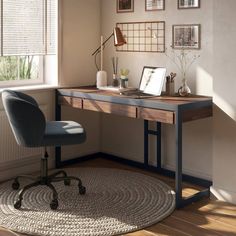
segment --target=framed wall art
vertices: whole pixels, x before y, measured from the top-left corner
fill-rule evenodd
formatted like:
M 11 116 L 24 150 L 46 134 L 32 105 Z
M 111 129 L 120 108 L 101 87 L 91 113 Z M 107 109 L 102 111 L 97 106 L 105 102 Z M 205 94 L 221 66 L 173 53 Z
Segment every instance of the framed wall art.
M 132 12 L 134 11 L 134 0 L 117 0 L 117 13 L 121 13 Z
M 184 25 L 173 25 L 172 28 L 172 47 L 175 49 L 200 49 L 201 45 L 200 39 L 201 40 L 200 34 L 201 34 L 200 24 L 186 24 Z
M 165 0 L 145 0 L 145 11 L 153 11 L 164 10 L 165 8 Z
M 189 9 L 196 8 L 200 8 L 200 0 L 178 0 L 178 9 Z

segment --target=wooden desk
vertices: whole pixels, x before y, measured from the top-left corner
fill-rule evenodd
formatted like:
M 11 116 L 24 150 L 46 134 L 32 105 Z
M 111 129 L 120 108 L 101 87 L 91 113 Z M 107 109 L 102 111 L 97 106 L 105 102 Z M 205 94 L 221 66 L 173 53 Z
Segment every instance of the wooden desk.
M 94 87 L 81 87 L 79 88 L 72 88 L 58 89 L 56 95 L 56 119 L 61 120 L 61 106 L 69 106 L 80 109 L 100 112 L 124 116 L 136 119 L 144 119 L 144 160 L 143 167 L 169 176 L 175 177 L 176 207 L 179 208 L 198 200 L 204 196 L 209 196 L 210 192 L 209 188 L 212 183 L 209 181 L 182 174 L 182 123 L 212 116 L 212 98 L 200 96 L 178 97 L 170 97 L 166 96 L 158 97 L 152 97 L 143 99 L 139 99 L 125 96 L 114 92 L 98 90 Z M 176 168 L 175 172 L 163 168 L 161 164 L 161 124 L 164 123 L 175 125 L 176 157 Z M 192 183 L 199 184 L 208 188 L 203 191 L 201 191 L 187 199 L 182 197 L 182 180 L 186 180 Z M 155 135 L 157 138 L 157 167 L 150 166 L 148 162 L 148 135 Z M 65 161 L 61 161 L 61 147 L 56 147 L 56 166 L 60 167 L 68 162 Z M 156 130 L 149 130 L 148 123 L 150 121 L 156 121 Z M 138 164 L 131 161 L 127 161 L 128 164 Z

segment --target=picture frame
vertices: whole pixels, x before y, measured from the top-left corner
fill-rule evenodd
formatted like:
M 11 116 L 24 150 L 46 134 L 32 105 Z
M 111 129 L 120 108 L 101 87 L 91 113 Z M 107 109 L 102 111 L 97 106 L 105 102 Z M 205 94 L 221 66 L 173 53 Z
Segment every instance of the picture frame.
M 200 8 L 200 0 L 178 0 L 178 9 L 191 9 Z
M 117 13 L 121 13 L 134 12 L 134 0 L 117 0 Z
M 199 50 L 201 47 L 201 25 L 199 24 L 185 24 L 181 25 L 173 25 L 172 28 L 172 48 L 175 49 L 194 49 Z
M 154 11 L 165 10 L 165 0 L 145 0 L 145 11 Z
M 156 67 L 148 66 L 144 66 L 143 69 L 139 87 L 139 90 L 142 91 L 147 94 L 151 94 L 155 96 L 160 96 L 161 94 L 165 79 L 166 72 L 166 68 L 162 67 Z

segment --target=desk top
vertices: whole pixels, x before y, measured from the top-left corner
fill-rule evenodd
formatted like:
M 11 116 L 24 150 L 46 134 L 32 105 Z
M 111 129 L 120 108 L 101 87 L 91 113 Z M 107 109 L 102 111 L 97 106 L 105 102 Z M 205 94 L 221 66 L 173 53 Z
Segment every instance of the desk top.
M 87 87 L 69 88 L 62 88 L 57 90 L 60 96 L 79 97 L 84 99 L 88 99 L 101 101 L 114 103 L 121 104 L 144 107 L 158 109 L 168 110 L 172 111 L 181 110 L 195 109 L 199 108 L 212 106 L 212 98 L 210 97 L 195 95 L 191 95 L 187 97 L 173 96 L 164 96 L 166 95 L 155 97 L 135 98 L 131 96 L 121 95 L 117 92 L 111 91 L 100 90 L 93 86 L 85 86 Z

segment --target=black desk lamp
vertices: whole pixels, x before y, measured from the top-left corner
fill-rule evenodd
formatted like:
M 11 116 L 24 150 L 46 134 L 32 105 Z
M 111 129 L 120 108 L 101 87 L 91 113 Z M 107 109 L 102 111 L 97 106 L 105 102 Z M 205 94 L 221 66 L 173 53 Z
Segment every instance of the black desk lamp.
M 101 36 L 101 45 L 93 52 L 92 56 L 95 56 L 95 64 L 97 68 L 98 72 L 97 73 L 97 88 L 108 85 L 107 84 L 107 75 L 106 71 L 103 71 L 103 49 L 106 43 L 114 36 L 114 46 L 121 46 L 125 44 L 126 42 L 121 32 L 120 28 L 116 27 L 115 27 L 111 35 L 103 42 L 103 36 Z M 101 52 L 101 67 L 99 72 L 99 69 L 96 62 L 96 57 L 99 52 Z

